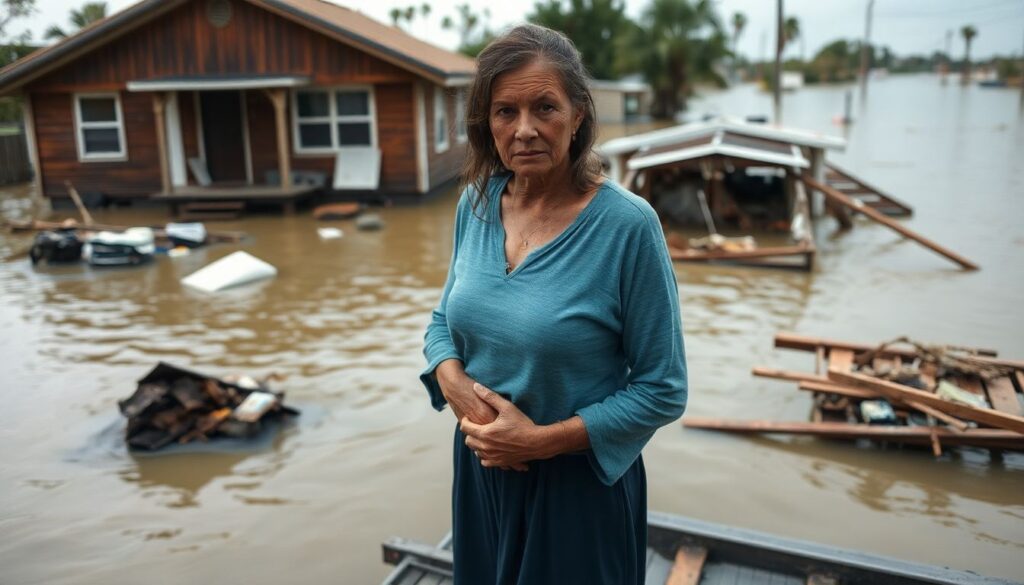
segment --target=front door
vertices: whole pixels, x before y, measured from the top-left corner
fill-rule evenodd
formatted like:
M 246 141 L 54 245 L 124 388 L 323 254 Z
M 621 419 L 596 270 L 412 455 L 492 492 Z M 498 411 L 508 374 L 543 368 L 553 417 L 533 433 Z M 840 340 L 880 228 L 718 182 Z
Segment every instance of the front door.
M 200 93 L 201 111 L 208 172 L 213 182 L 247 182 L 247 177 L 244 144 L 242 96 L 239 91 L 207 91 Z

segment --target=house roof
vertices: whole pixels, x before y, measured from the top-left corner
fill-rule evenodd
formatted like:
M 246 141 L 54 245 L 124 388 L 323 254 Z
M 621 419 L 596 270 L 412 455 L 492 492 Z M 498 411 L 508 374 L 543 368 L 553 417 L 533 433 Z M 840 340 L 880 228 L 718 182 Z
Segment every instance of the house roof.
M 468 83 L 477 70 L 474 60 L 415 38 L 398 28 L 386 25 L 358 12 L 324 0 L 243 0 L 295 21 L 344 43 L 369 53 L 437 83 L 450 86 Z M 86 27 L 77 33 L 51 46 L 39 50 L 0 70 L 0 95 L 12 92 L 34 79 L 85 53 L 111 41 L 191 0 L 143 0 Z
M 683 162 L 718 155 L 758 163 L 799 168 L 806 168 L 810 166 L 797 145 L 736 134 L 720 129 L 713 134 L 658 147 L 644 147 L 637 151 L 626 163 L 628 170 L 641 170 Z
M 600 151 L 607 155 L 625 154 L 648 148 L 655 148 L 669 146 L 705 137 L 712 137 L 721 133 L 771 141 L 805 147 L 843 150 L 847 144 L 844 139 L 804 130 L 750 123 L 734 118 L 722 117 L 710 121 L 691 123 L 615 139 L 608 141 L 600 146 Z

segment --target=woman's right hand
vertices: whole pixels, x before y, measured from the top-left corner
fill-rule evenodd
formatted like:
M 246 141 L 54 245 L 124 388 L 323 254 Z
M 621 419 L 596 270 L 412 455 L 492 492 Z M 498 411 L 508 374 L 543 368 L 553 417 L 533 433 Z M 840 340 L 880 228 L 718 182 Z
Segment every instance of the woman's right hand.
M 449 359 L 440 363 L 435 370 L 435 374 L 442 393 L 450 406 L 457 419 L 461 421 L 465 417 L 474 423 L 482 425 L 491 423 L 496 419 L 497 413 L 490 405 L 479 397 L 473 388 L 475 380 L 466 375 L 461 361 L 456 359 Z

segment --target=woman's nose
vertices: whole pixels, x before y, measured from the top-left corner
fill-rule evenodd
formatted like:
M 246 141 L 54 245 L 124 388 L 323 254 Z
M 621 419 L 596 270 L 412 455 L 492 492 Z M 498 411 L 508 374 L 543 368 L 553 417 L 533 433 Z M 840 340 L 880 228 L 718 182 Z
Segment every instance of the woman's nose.
M 519 117 L 516 126 L 515 139 L 523 141 L 527 141 L 537 136 L 537 132 L 534 119 L 528 114 Z

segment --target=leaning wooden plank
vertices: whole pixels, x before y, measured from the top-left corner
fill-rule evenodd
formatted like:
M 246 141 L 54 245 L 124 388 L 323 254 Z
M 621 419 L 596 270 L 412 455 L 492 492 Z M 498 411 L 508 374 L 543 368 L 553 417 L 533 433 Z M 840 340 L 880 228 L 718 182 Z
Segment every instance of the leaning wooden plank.
M 878 344 L 873 345 L 802 335 L 790 332 L 777 332 L 773 341 L 776 348 L 799 350 L 811 352 L 815 351 L 817 346 L 823 345 L 829 348 L 838 348 L 852 350 L 856 353 L 878 349 Z M 990 364 L 1001 365 L 1024 370 L 1024 361 L 1016 360 L 994 359 L 998 354 L 995 350 L 980 348 L 965 348 L 976 354 L 973 358 Z M 890 346 L 881 351 L 878 355 L 897 355 L 903 358 L 917 358 L 917 353 L 913 350 Z
M 1024 438 L 1018 433 L 1002 429 L 974 428 L 961 432 L 945 427 L 886 425 L 872 425 L 856 423 L 832 422 L 813 423 L 804 421 L 734 420 L 697 417 L 687 417 L 681 423 L 688 428 L 754 434 L 787 434 L 816 436 L 821 438 L 850 439 L 864 438 L 930 446 L 933 432 L 946 445 L 970 445 L 984 447 L 997 447 L 1016 450 L 1024 450 Z
M 994 409 L 974 407 L 945 400 L 934 394 L 857 373 L 830 371 L 829 378 L 840 383 L 850 384 L 875 390 L 889 398 L 898 400 L 918 402 L 959 418 L 993 426 L 1024 434 L 1024 417 L 1000 412 Z
M 990 380 L 986 383 L 986 387 L 990 401 L 995 409 L 1008 414 L 1020 416 L 1024 414 L 1012 382 L 1009 377 L 1001 377 Z
M 680 546 L 676 553 L 675 562 L 664 585 L 698 585 L 708 552 L 706 547 Z
M 833 188 L 804 175 L 799 175 L 800 179 L 808 186 L 821 192 L 827 199 L 861 213 L 908 238 L 915 241 L 958 264 L 966 270 L 977 270 L 978 266 L 969 260 L 912 231 L 878 211 L 853 199 Z

